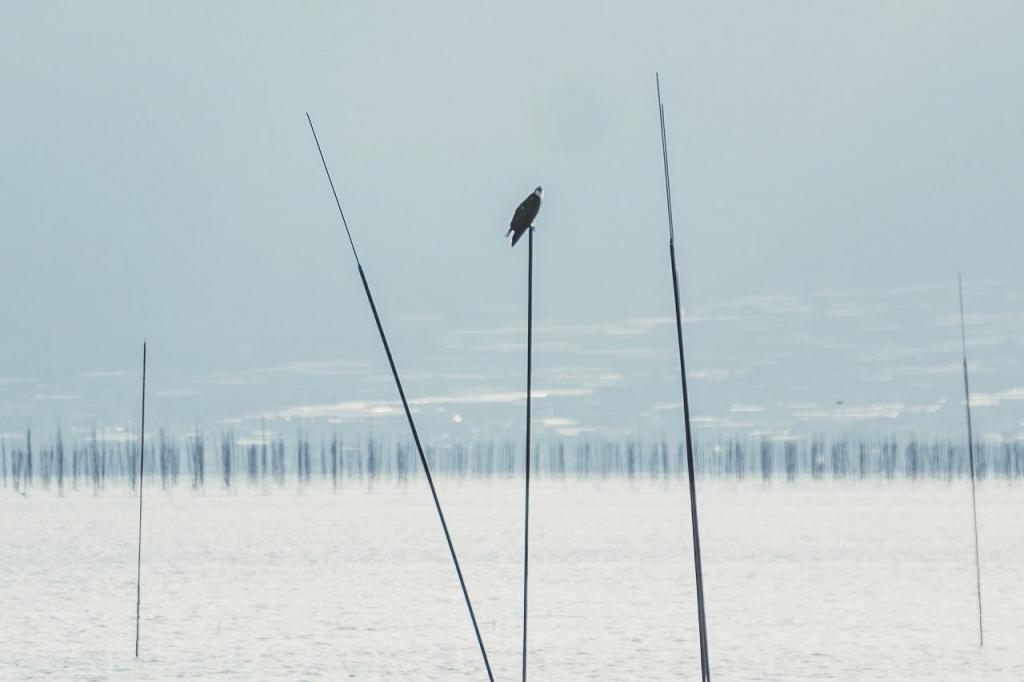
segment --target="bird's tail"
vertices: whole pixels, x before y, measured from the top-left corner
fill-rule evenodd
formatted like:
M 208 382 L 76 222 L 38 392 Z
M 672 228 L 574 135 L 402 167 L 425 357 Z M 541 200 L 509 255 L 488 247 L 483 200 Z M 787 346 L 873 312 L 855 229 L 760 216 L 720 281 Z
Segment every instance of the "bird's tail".
M 521 231 L 515 233 L 512 238 L 511 246 L 514 247 L 521 237 L 532 228 L 528 227 Z

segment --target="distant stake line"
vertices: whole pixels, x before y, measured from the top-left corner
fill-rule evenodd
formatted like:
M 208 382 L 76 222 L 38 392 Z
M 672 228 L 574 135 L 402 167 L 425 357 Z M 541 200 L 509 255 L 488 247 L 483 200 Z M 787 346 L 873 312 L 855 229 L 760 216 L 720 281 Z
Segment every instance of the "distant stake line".
M 975 463 L 972 426 L 966 343 L 965 318 L 962 285 L 962 278 L 958 273 L 958 285 L 962 342 L 963 376 L 965 399 L 968 448 L 969 458 L 974 540 L 974 550 L 976 570 L 976 585 L 978 609 L 979 646 L 983 646 L 984 642 L 983 631 L 982 600 L 980 578 L 980 559 L 976 500 Z
M 707 635 L 701 555 L 695 480 L 695 465 L 693 452 L 686 371 L 682 329 L 682 318 L 674 238 L 674 229 L 666 132 L 664 110 L 661 98 L 659 77 L 656 73 L 656 82 L 659 112 L 667 211 L 670 237 L 669 245 L 679 360 L 683 402 L 683 411 L 688 478 L 697 601 L 702 682 L 711 682 Z
M 135 658 L 139 656 L 141 598 L 141 567 L 142 545 L 143 497 L 144 456 L 145 450 L 144 444 L 145 422 L 146 366 L 147 344 L 144 340 L 143 349 L 142 374 L 141 420 L 140 437 L 138 486 L 139 494 L 138 550 L 137 559 L 137 593 L 135 647 Z
M 310 116 L 307 112 L 307 118 L 315 142 L 353 253 L 361 281 L 400 396 L 419 457 L 435 506 L 458 578 L 483 660 L 488 678 L 493 682 L 493 675 L 465 581 L 439 500 L 433 479 L 401 381 L 400 377 L 363 269 L 332 178 Z
M 698 474 L 741 481 L 755 476 L 764 481 L 834 480 L 947 480 L 969 476 L 968 449 L 962 431 L 958 437 L 927 440 L 878 434 L 852 439 L 846 434 L 830 440 L 818 436 L 779 443 L 747 434 L 717 435 L 704 446 L 720 448 L 725 456 L 698 463 Z M 182 453 L 182 441 L 164 429 L 159 458 L 150 458 L 145 471 L 158 476 L 169 490 L 190 479 L 194 489 L 231 488 L 246 481 L 251 486 L 284 486 L 291 476 L 302 486 L 313 484 L 313 470 L 298 467 L 297 456 L 316 447 L 335 454 L 321 460 L 320 481 L 405 480 L 419 470 L 418 456 L 412 442 L 369 435 L 365 442 L 355 437 L 344 443 L 336 437 L 313 443 L 301 432 L 292 458 L 288 457 L 284 438 L 267 436 L 264 441 L 238 442 L 230 427 L 220 434 L 216 455 L 210 458 L 202 434 L 188 434 Z M 138 437 L 125 441 L 90 436 L 68 444 L 58 429 L 49 443 L 37 441 L 35 431 L 29 434 L 38 465 L 30 472 L 26 448 L 13 448 L 0 437 L 0 485 L 24 493 L 24 487 L 38 481 L 46 491 L 56 482 L 56 495 L 79 491 L 84 482 L 100 495 L 109 484 L 127 482 L 135 495 L 138 470 Z M 684 442 L 670 448 L 667 443 L 636 440 L 592 440 L 582 435 L 570 443 L 555 439 L 531 448 L 531 481 L 534 473 L 560 478 L 601 479 L 638 476 L 685 481 L 687 468 Z M 507 440 L 467 442 L 457 440 L 438 445 L 438 457 L 431 462 L 432 474 L 484 478 L 522 476 L 522 460 L 512 455 L 521 446 Z M 990 444 L 974 441 L 973 454 L 977 482 L 991 476 L 1011 481 L 1024 480 L 1024 442 Z M 207 467 L 215 473 L 202 477 Z

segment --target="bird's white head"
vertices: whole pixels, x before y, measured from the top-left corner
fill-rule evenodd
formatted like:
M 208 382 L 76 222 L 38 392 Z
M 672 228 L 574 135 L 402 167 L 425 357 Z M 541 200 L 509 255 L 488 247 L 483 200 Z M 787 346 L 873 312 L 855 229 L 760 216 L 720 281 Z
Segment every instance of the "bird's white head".
M 542 186 L 538 186 L 534 191 L 534 194 L 538 195 L 538 197 L 543 198 L 543 190 Z

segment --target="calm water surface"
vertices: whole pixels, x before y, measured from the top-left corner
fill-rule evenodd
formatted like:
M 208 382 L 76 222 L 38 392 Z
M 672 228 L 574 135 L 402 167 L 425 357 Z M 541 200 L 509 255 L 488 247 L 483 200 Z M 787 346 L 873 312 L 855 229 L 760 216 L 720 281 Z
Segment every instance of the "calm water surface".
M 133 659 L 136 499 L 123 489 L 61 497 L 41 491 L 0 493 L 0 669 L 5 679 L 484 679 L 482 665 L 440 529 L 422 480 L 400 484 L 276 491 L 149 493 L 144 537 L 142 659 Z M 705 481 L 700 488 L 712 668 L 715 680 L 1024 680 L 1024 581 L 1024 491 L 1003 482 L 986 482 L 979 490 L 986 646 L 978 650 L 969 490 L 964 483 L 761 484 Z M 530 673 L 533 680 L 643 680 L 698 679 L 699 671 L 686 491 L 678 481 L 548 481 L 535 484 L 531 545 Z M 448 480 L 438 482 L 497 679 L 519 676 L 522 480 Z

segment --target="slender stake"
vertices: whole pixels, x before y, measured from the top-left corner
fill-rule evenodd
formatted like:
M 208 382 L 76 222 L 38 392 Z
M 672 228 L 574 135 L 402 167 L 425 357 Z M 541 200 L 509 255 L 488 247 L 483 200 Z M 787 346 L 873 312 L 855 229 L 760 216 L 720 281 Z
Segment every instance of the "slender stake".
M 660 78 L 656 75 L 667 209 L 670 237 L 669 245 L 679 360 L 682 387 L 685 440 L 687 461 L 696 589 L 697 593 L 698 616 L 702 682 L 710 682 L 710 673 L 699 531 L 695 477 L 695 466 L 692 443 L 691 426 L 682 327 L 682 316 L 674 241 L 674 230 L 666 133 L 664 112 L 660 91 Z
M 524 562 L 523 585 L 523 612 L 522 673 L 523 682 L 527 680 L 527 650 L 528 592 L 529 527 L 530 491 L 531 465 L 531 415 L 532 393 L 532 311 L 533 289 L 533 253 L 534 229 L 532 225 L 529 229 L 528 284 L 527 356 L 526 420 L 525 455 L 525 496 L 524 519 Z
M 141 567 L 142 543 L 143 495 L 144 456 L 145 452 L 144 442 L 145 424 L 145 397 L 146 375 L 146 355 L 147 345 L 144 340 L 143 350 L 141 416 L 139 474 L 138 478 L 139 498 L 138 547 L 137 564 L 137 597 L 135 651 L 135 658 L 139 657 L 140 622 L 141 600 Z
M 978 607 L 979 646 L 983 646 L 984 640 L 983 635 L 982 602 L 980 576 L 980 560 L 976 501 L 975 466 L 973 447 L 973 440 L 967 358 L 964 307 L 961 277 L 958 273 L 958 289 L 959 293 L 963 359 L 963 376 L 965 399 L 969 460 L 970 470 L 974 541 L 974 549 L 976 569 L 976 584 Z
M 307 117 L 327 178 L 329 182 L 357 265 L 357 269 L 383 345 L 401 400 L 433 500 L 459 581 L 483 660 L 488 678 L 492 682 L 494 678 L 463 575 L 435 487 L 431 473 L 391 350 L 388 342 L 364 272 L 358 257 L 347 221 L 310 117 L 307 112 Z

